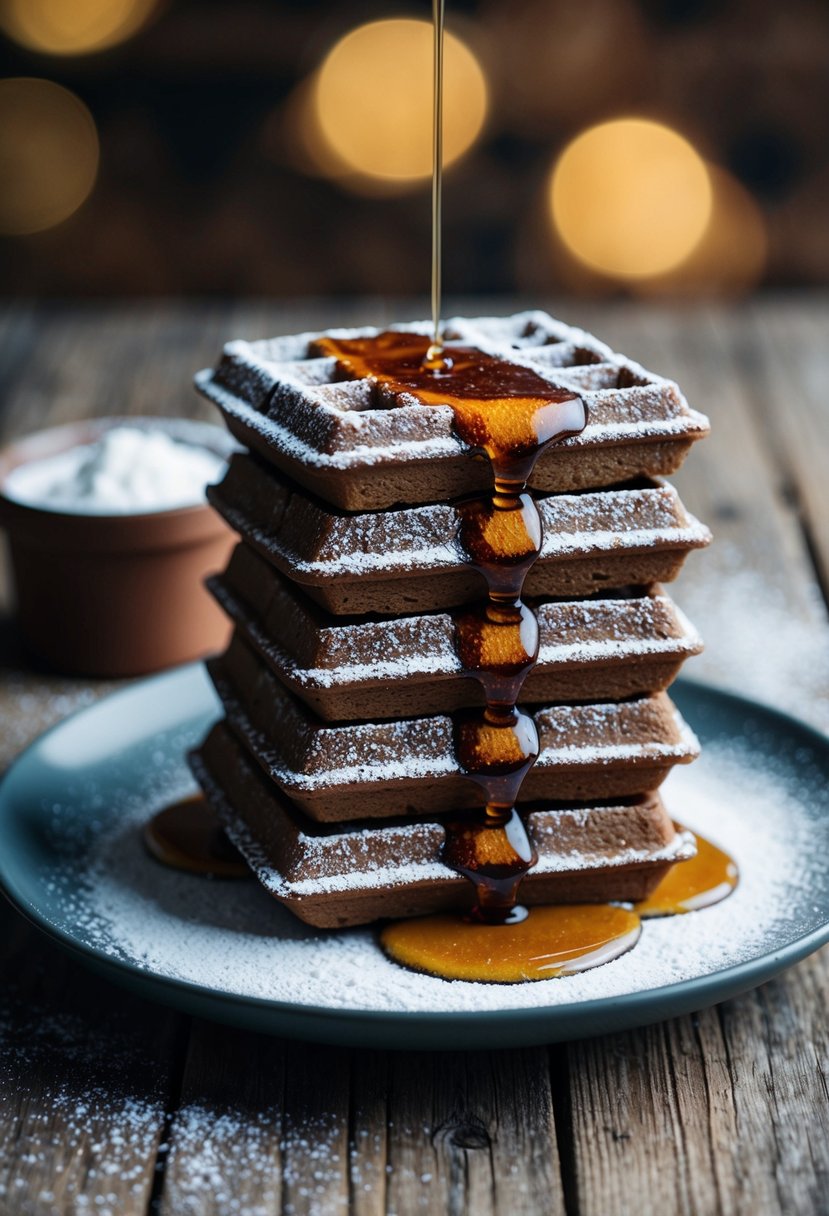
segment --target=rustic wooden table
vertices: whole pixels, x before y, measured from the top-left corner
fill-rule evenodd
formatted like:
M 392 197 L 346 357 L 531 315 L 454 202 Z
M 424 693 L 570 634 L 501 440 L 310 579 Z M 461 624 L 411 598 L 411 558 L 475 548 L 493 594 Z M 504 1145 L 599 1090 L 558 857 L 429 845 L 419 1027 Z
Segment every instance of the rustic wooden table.
M 824 951 L 753 993 L 697 1015 L 609 1038 L 528 1050 L 422 1055 L 339 1050 L 268 1039 L 200 1022 L 139 1001 L 93 977 L 4 908 L 0 909 L 0 1083 L 0 1212 L 12 1214 L 253 1214 L 461 1212 L 607 1214 L 612 1213 L 829 1213 L 829 951 Z M 678 378 L 692 402 L 711 414 L 715 430 L 678 478 L 684 499 L 717 532 L 718 544 L 691 562 L 677 592 L 710 641 L 694 673 L 789 708 L 829 730 L 829 631 L 821 591 L 829 589 L 829 300 L 797 298 L 756 302 L 735 309 L 575 305 L 562 310 L 641 361 Z M 0 330 L 4 436 L 93 413 L 208 414 L 188 385 L 193 370 L 212 361 L 222 339 L 413 314 L 413 309 L 365 301 L 324 304 L 10 308 Z M 2 765 L 50 723 L 106 689 L 61 679 L 26 665 L 8 620 L 0 630 Z

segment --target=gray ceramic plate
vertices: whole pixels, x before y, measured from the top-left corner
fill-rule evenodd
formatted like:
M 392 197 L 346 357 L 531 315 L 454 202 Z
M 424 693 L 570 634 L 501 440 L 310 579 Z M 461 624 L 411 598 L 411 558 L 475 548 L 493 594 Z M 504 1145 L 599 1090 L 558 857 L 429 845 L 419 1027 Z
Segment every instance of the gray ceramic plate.
M 718 908 L 645 925 L 642 941 L 630 955 L 582 976 L 518 986 L 452 984 L 400 970 L 382 958 L 369 930 L 324 935 L 302 928 L 252 881 L 216 883 L 163 870 L 143 855 L 139 826 L 154 809 L 189 787 L 184 753 L 203 733 L 218 710 L 201 666 L 191 666 L 133 685 L 69 719 L 42 737 L 13 766 L 0 787 L 0 882 L 11 902 L 36 925 L 94 968 L 134 991 L 198 1015 L 266 1032 L 335 1043 L 401 1048 L 474 1048 L 550 1042 L 619 1030 L 695 1010 L 747 990 L 793 964 L 829 939 L 829 741 L 788 717 L 703 686 L 679 681 L 674 698 L 706 746 L 701 762 L 669 780 L 669 805 L 691 825 L 715 837 L 738 857 L 744 878 L 736 894 Z

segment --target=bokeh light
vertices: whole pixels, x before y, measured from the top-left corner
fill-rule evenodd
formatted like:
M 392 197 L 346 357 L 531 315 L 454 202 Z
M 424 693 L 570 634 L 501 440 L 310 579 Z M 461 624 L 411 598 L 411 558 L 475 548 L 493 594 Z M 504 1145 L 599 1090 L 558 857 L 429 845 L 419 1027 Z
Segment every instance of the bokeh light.
M 640 118 L 621 118 L 589 128 L 570 143 L 557 160 L 549 180 L 548 196 L 550 211 L 558 235 L 570 252 L 592 269 L 615 279 L 634 280 L 665 273 L 686 259 L 705 233 L 712 207 L 711 181 L 704 161 L 687 140 L 667 126 Z
M 0 176 L 5 184 L 0 196 L 0 232 L 10 235 L 30 234 L 53 227 L 72 215 L 90 194 L 95 182 L 99 158 L 99 146 L 95 124 L 87 108 L 73 93 L 47 80 L 28 78 L 12 78 L 0 81 Z
M 755 199 L 733 175 L 719 166 L 709 164 L 708 168 L 713 190 L 713 201 L 710 219 L 703 236 L 687 258 L 673 270 L 637 285 L 637 290 L 642 294 L 699 295 L 738 296 L 757 287 L 765 270 L 768 254 L 768 239 L 764 217 Z
M 428 177 L 431 172 L 432 69 L 432 27 L 430 22 L 411 19 L 393 19 L 374 22 L 354 29 L 333 47 L 316 73 L 310 99 L 314 130 L 308 132 L 318 161 L 324 163 L 332 177 L 352 173 L 403 189 Z M 487 112 L 487 85 L 483 70 L 472 51 L 455 34 L 445 33 L 444 84 L 444 164 L 451 164 L 472 146 L 482 130 Z
M 157 0 L 0 0 L 0 26 L 7 35 L 25 47 L 43 53 L 58 55 L 75 55 L 103 50 L 124 41 L 138 31 L 156 7 Z

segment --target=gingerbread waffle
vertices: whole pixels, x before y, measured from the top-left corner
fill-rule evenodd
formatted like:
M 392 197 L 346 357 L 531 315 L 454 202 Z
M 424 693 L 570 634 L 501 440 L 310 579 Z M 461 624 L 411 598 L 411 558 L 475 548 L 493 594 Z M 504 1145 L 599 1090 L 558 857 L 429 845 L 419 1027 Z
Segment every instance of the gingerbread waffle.
M 464 673 L 457 652 L 452 614 L 435 613 L 369 620 L 329 616 L 245 544 L 237 546 L 226 571 L 208 582 L 213 593 L 244 639 L 260 656 L 280 681 L 323 719 L 345 721 L 443 713 L 484 704 L 480 682 Z M 540 630 L 539 660 L 522 689 L 522 704 L 532 704 L 599 701 L 637 696 L 667 688 L 686 658 L 700 652 L 702 643 L 695 629 L 658 586 L 648 593 L 634 592 L 576 601 L 542 601 L 534 604 Z
M 471 885 L 441 861 L 445 830 L 440 820 L 357 823 L 325 827 L 307 820 L 262 774 L 259 767 L 225 726 L 219 723 L 191 759 L 196 776 L 230 836 L 267 890 L 303 921 L 322 928 L 340 928 L 385 918 L 414 916 L 447 909 L 470 907 L 474 897 Z M 677 861 L 693 854 L 693 842 L 687 833 L 677 833 L 657 793 L 622 802 L 601 802 L 584 806 L 528 809 L 527 821 L 540 861 L 522 884 L 522 899 L 529 904 L 644 899 Z
M 238 635 L 224 656 L 207 665 L 224 707 L 229 724 L 274 783 L 310 817 L 325 822 L 404 815 L 420 816 L 480 805 L 480 795 L 474 783 L 464 776 L 455 754 L 453 718 L 444 715 L 355 724 L 324 724 L 290 693 Z M 623 702 L 542 707 L 534 712 L 540 747 L 539 757 L 525 779 L 520 794 L 522 801 L 609 798 L 638 794 L 658 788 L 674 764 L 693 761 L 700 749 L 696 739 L 664 692 Z
M 249 545 L 333 614 L 419 612 L 451 607 L 480 598 L 485 589 L 481 576 L 469 568 L 458 537 L 461 517 L 457 505 L 445 504 L 356 514 L 336 511 L 292 485 L 264 464 L 248 456 L 235 455 L 221 484 L 208 490 L 209 501 Z M 686 511 L 672 485 L 644 479 L 628 486 L 608 490 L 540 497 L 538 504 L 544 531 L 541 554 L 526 579 L 526 596 L 587 596 L 599 589 L 673 581 L 689 552 L 710 543 L 710 531 Z
M 441 503 L 460 494 L 480 492 L 490 487 L 490 470 L 455 433 L 449 407 L 424 408 L 408 395 L 390 393 L 368 380 L 346 380 L 335 358 L 317 356 L 314 345 L 321 337 L 367 337 L 380 331 L 365 328 L 308 333 L 262 341 L 229 343 L 216 370 L 198 373 L 196 386 L 220 408 L 232 433 L 245 445 L 324 500 L 347 511 L 383 510 L 397 504 Z M 542 312 L 530 311 L 503 318 L 454 319 L 445 325 L 445 339 L 530 367 L 554 386 L 578 391 L 588 406 L 589 424 L 583 433 L 543 452 L 530 483 L 534 490 L 557 493 L 612 485 L 643 475 L 665 475 L 679 468 L 694 441 L 709 433 L 708 419 L 688 406 L 676 384 L 639 366 L 583 331 L 566 326 Z M 423 334 L 430 332 L 427 323 L 395 327 Z

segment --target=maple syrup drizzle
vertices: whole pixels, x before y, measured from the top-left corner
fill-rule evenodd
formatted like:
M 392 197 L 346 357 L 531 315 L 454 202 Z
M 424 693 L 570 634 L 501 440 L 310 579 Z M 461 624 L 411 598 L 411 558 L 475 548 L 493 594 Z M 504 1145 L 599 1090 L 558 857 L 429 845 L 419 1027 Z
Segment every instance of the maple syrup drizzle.
M 706 907 L 728 897 L 738 884 L 737 864 L 714 844 L 696 835 L 697 857 L 674 866 L 652 894 L 631 909 L 608 904 L 522 907 L 517 902 L 519 885 L 538 858 L 515 806 L 523 779 L 539 755 L 535 721 L 517 706 L 523 683 L 537 661 L 539 640 L 536 613 L 521 599 L 526 576 L 542 550 L 541 518 L 527 485 L 539 454 L 549 444 L 581 432 L 587 421 L 586 406 L 578 394 L 555 388 L 532 370 L 469 348 L 445 348 L 440 329 L 444 0 L 433 0 L 434 41 L 431 301 L 432 338 L 388 332 L 371 339 L 318 339 L 309 353 L 335 356 L 344 376 L 372 379 L 393 394 L 409 393 L 425 405 L 450 405 L 460 438 L 489 458 L 494 484 L 491 496 L 462 503 L 459 540 L 469 565 L 483 575 L 489 595 L 482 605 L 455 613 L 456 648 L 464 673 L 478 680 L 485 696 L 485 710 L 468 712 L 456 720 L 456 751 L 465 775 L 480 786 L 485 806 L 447 824 L 444 860 L 474 884 L 477 903 L 468 917 L 446 914 L 392 922 L 380 934 L 385 952 L 402 965 L 449 979 L 509 983 L 573 974 L 611 961 L 635 946 L 641 933 L 641 918 L 674 915 Z M 244 877 L 250 872 L 203 798 L 197 795 L 160 811 L 146 826 L 143 838 L 150 853 L 164 864 L 191 872 L 226 877 Z
M 156 813 L 144 828 L 143 838 L 148 851 L 158 861 L 169 867 L 190 873 L 221 878 L 240 878 L 249 876 L 250 870 L 223 830 L 214 811 L 201 795 L 194 795 L 169 806 Z
M 585 402 L 574 392 L 553 386 L 531 369 L 468 347 L 443 346 L 441 368 L 428 366 L 431 347 L 423 335 L 388 332 L 366 338 L 322 338 L 315 343 L 315 353 L 336 357 L 342 375 L 371 380 L 390 394 L 409 394 L 424 405 L 450 405 L 457 433 L 472 448 L 487 455 L 493 472 L 493 493 L 461 503 L 458 539 L 468 565 L 482 575 L 488 594 L 483 604 L 455 615 L 456 648 L 465 673 L 480 681 L 486 708 L 459 714 L 455 720 L 455 752 L 464 775 L 479 787 L 484 805 L 479 812 L 458 817 L 447 824 L 444 861 L 475 884 L 477 899 L 470 918 L 487 924 L 514 925 L 527 915 L 517 902 L 520 883 L 538 859 L 515 804 L 525 776 L 537 758 L 540 743 L 533 718 L 517 706 L 524 680 L 538 658 L 538 624 L 532 609 L 521 600 L 526 575 L 540 554 L 543 539 L 540 514 L 527 485 L 540 452 L 549 444 L 580 432 L 587 422 Z
M 698 852 L 695 856 L 674 866 L 648 897 L 634 905 L 634 909 L 641 918 L 649 918 L 683 914 L 712 906 L 730 896 L 739 884 L 739 872 L 736 862 L 716 844 L 693 832 Z M 677 831 L 688 830 L 675 823 Z

